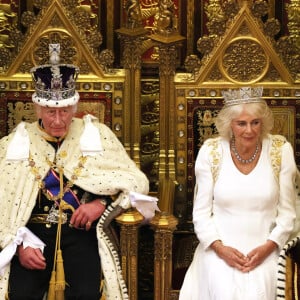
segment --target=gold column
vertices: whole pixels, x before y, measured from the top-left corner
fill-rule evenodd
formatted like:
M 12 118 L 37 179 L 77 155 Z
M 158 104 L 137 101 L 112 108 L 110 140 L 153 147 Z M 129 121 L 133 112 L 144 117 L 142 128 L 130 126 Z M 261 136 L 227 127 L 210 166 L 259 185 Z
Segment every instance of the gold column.
M 184 38 L 177 33 L 169 35 L 157 34 L 150 36 L 158 45 L 159 51 L 159 70 L 160 92 L 160 102 L 159 106 L 160 116 L 160 122 L 159 126 L 160 130 L 160 143 L 159 166 L 159 205 L 161 210 L 169 213 L 173 213 L 173 198 L 176 181 L 175 158 L 175 120 L 176 116 L 175 107 L 175 95 L 174 80 L 177 51 L 176 47 Z
M 138 300 L 138 242 L 138 229 L 143 219 L 143 217 L 140 213 L 135 210 L 130 210 L 116 218 L 116 220 L 120 226 L 120 237 L 121 259 L 121 263 L 124 280 L 125 280 L 128 288 L 129 298 L 131 300 Z
M 151 224 L 155 232 L 155 247 L 154 270 L 154 300 L 169 300 L 169 294 L 171 290 L 172 286 L 172 249 L 173 233 L 176 228 L 178 221 L 174 216 L 168 214 L 162 213 L 163 214 L 158 214 L 152 219 Z
M 125 71 L 125 82 L 124 101 L 124 113 L 123 111 L 124 119 L 124 130 L 123 143 L 131 157 L 139 166 L 140 164 L 140 150 L 141 106 L 141 47 L 143 36 L 148 32 L 142 28 L 122 28 L 117 31 L 120 36 L 123 49 L 123 55 L 122 60 Z

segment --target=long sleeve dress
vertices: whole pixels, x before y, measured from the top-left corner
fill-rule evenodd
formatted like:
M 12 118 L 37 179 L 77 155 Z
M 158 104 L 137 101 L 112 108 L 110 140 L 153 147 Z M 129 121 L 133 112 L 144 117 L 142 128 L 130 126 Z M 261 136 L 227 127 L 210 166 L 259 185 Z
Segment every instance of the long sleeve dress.
M 210 150 L 207 143 L 203 145 L 198 154 L 195 166 L 196 184 L 193 214 L 194 230 L 200 242 L 195 252 L 193 260 L 186 274 L 180 294 L 180 300 L 270 300 L 275 299 L 276 289 L 277 266 L 279 251 L 287 241 L 294 226 L 295 216 L 295 193 L 293 184 L 296 172 L 296 168 L 292 146 L 287 141 L 282 147 L 281 165 L 278 180 L 276 180 L 270 159 L 271 135 L 262 142 L 262 151 L 256 166 L 249 174 L 245 175 L 237 169 L 231 157 L 229 142 L 219 137 L 219 145 L 222 155 L 218 176 L 215 183 L 212 173 Z M 266 242 L 267 239 L 274 241 L 278 246 L 278 250 L 269 255 L 263 263 L 248 273 L 243 273 L 227 265 L 210 247 L 211 243 L 216 240 L 221 240 L 226 245 L 237 249 L 246 255 L 253 249 Z

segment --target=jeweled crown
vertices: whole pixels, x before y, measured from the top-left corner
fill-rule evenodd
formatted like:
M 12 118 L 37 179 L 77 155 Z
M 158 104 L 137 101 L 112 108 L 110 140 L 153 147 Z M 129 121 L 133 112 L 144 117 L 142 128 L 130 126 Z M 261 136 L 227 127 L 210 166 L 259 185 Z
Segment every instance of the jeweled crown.
M 222 91 L 222 93 L 224 100 L 224 107 L 226 107 L 234 105 L 245 104 L 249 103 L 266 102 L 262 99 L 263 91 L 263 87 L 257 87 L 253 88 L 249 87 L 240 87 L 242 88 L 230 90 L 232 89 L 230 89 L 226 91 Z
M 43 106 L 52 107 L 61 107 L 73 105 L 77 103 L 79 99 L 79 96 L 75 89 L 76 87 L 76 82 L 79 72 L 79 68 L 74 65 L 68 64 L 59 64 L 60 60 L 60 44 L 49 44 L 49 64 L 42 65 L 35 67 L 30 70 L 33 80 L 35 88 L 35 92 L 32 97 L 33 102 Z

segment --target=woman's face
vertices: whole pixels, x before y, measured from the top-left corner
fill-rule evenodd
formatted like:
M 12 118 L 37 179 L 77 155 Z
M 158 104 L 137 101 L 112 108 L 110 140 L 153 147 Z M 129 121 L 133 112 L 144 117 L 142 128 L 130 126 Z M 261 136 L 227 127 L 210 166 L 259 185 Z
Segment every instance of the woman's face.
M 51 136 L 56 137 L 61 137 L 65 135 L 68 131 L 70 125 L 72 121 L 72 119 L 74 115 L 74 107 L 70 106 L 66 107 L 56 108 L 44 107 L 40 107 L 40 108 L 38 112 L 38 116 L 42 121 L 43 129 L 44 127 L 45 132 Z
M 238 117 L 233 119 L 231 123 L 231 126 L 233 134 L 235 138 L 235 141 L 236 145 L 242 145 L 240 146 L 250 147 L 256 144 L 258 141 L 261 135 L 262 127 L 262 120 L 244 111 L 238 116 Z

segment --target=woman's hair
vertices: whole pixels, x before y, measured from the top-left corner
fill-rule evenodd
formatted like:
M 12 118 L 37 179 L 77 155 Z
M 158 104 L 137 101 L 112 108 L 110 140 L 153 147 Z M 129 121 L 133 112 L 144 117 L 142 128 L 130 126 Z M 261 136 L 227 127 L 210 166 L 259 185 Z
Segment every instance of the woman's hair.
M 271 110 L 265 101 L 259 102 L 243 104 L 239 104 L 226 107 L 223 107 L 219 113 L 216 119 L 215 124 L 218 131 L 219 135 L 229 140 L 232 136 L 232 131 L 231 124 L 233 119 L 238 117 L 242 112 L 246 112 L 252 115 L 256 118 L 261 119 L 262 123 L 262 127 L 261 138 L 265 137 L 273 128 L 274 122 L 274 118 L 273 114 Z

